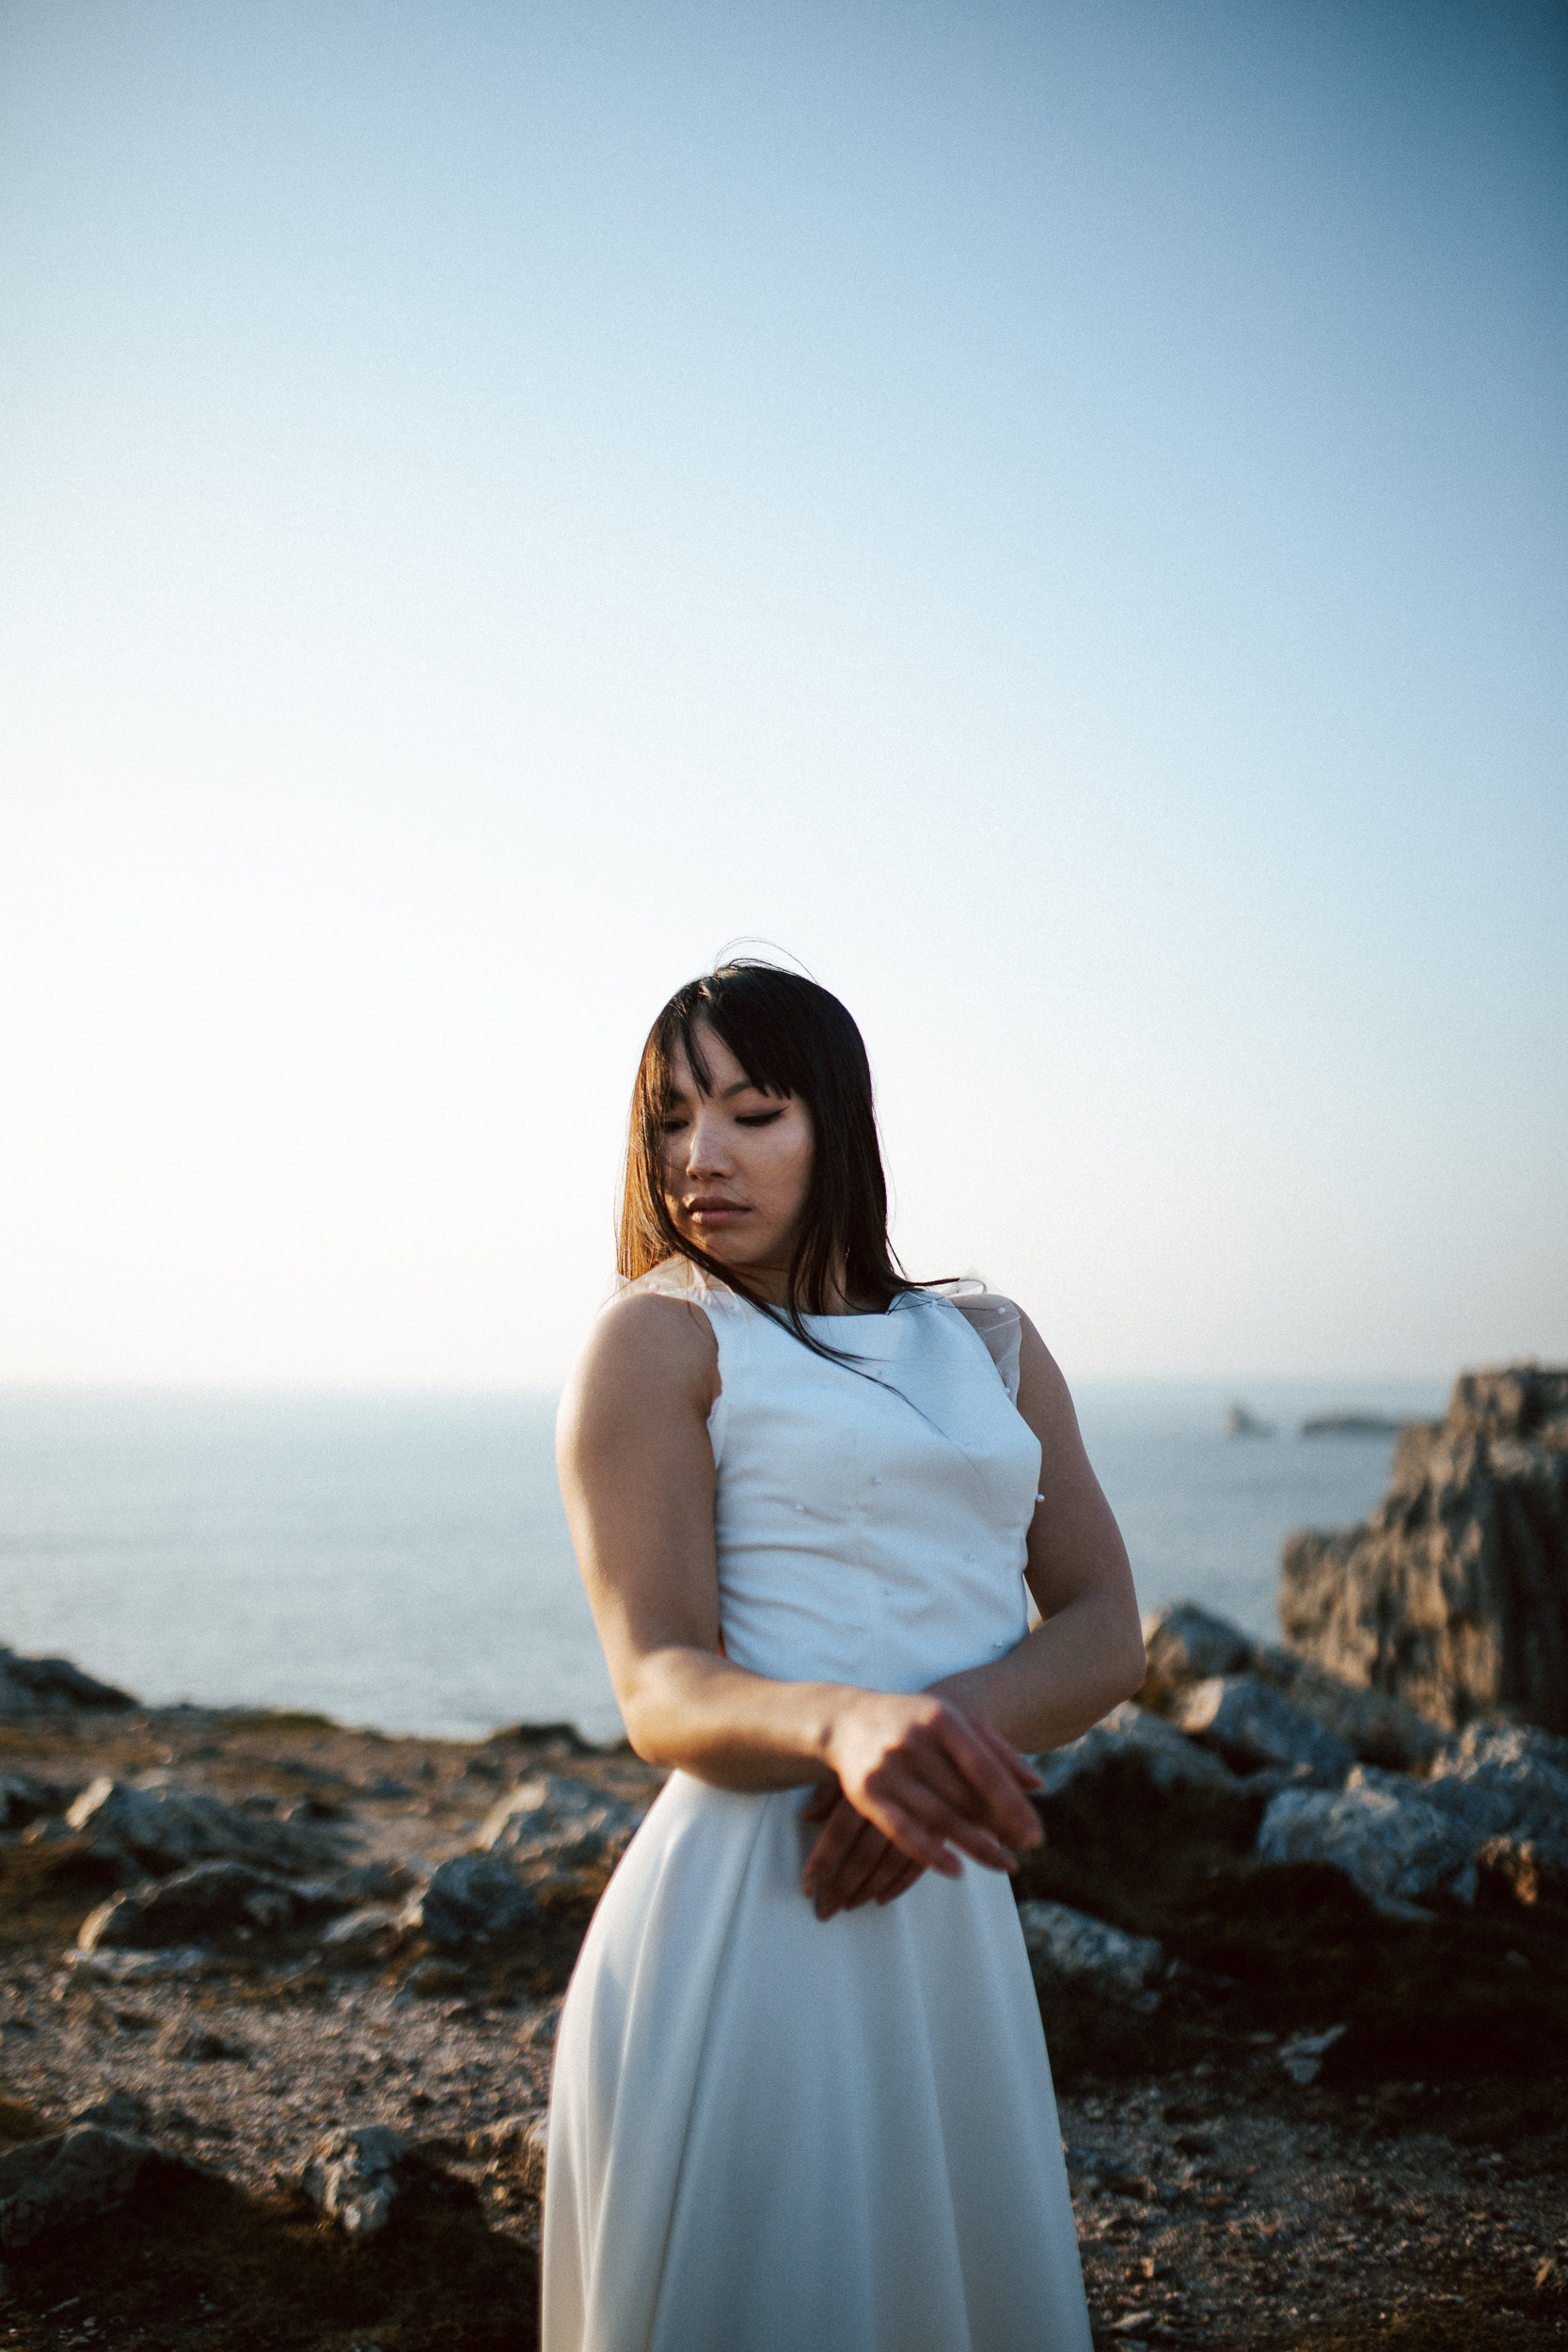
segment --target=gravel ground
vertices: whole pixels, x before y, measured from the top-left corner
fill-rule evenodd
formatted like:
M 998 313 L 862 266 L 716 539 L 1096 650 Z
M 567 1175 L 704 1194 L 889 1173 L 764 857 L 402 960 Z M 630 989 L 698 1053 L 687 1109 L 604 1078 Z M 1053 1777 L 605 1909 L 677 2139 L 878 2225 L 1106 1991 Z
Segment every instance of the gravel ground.
M 10 2262 L 0 2298 L 0 2346 L 307 2346 L 310 2352 L 467 2352 L 531 2344 L 538 2180 L 511 2121 L 544 2108 L 559 1996 L 584 1918 L 564 1918 L 550 1947 L 480 1973 L 416 1953 L 362 1972 L 327 1968 L 309 1936 L 227 1953 L 184 1974 L 117 1981 L 65 1960 L 78 1923 L 103 1891 L 73 1876 L 71 1844 L 0 1842 L 0 2132 L 14 2142 L 119 2092 L 145 2103 L 153 2136 L 230 2185 L 192 2206 L 98 2225 L 76 2246 Z M 1196 2065 L 1093 2067 L 1047 2011 L 1092 2313 L 1100 2345 L 1158 2344 L 1246 2352 L 1298 2345 L 1530 2346 L 1568 2343 L 1568 2086 L 1545 2062 L 1539 2080 L 1449 2074 L 1434 2049 L 1430 2080 L 1304 2085 L 1290 2078 L 1277 2033 L 1213 2021 Z M 464 1743 L 381 1739 L 299 1717 L 235 1718 L 183 1709 L 0 1728 L 0 1766 L 82 1785 L 98 1773 L 167 1770 L 183 1785 L 309 1808 L 341 1836 L 344 1859 L 436 1862 L 465 1846 L 493 1799 L 543 1762 L 633 1793 L 654 1779 L 633 1757 L 583 1756 L 563 1738 Z M 447 2195 L 395 2252 L 343 2248 L 298 2198 L 297 2177 L 323 2133 L 341 2123 L 388 2122 L 414 2137 Z

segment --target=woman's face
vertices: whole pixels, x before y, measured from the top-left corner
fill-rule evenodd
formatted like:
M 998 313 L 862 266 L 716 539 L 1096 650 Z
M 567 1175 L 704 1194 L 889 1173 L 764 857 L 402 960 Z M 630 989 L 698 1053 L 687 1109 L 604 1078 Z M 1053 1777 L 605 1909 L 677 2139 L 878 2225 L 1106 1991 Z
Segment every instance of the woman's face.
M 712 1092 L 701 1093 L 682 1048 L 676 1047 L 662 1133 L 661 1167 L 667 1203 L 677 1232 L 719 1262 L 746 1276 L 764 1295 L 783 1301 L 784 1279 L 809 1190 L 815 1140 L 809 1109 L 800 1098 L 767 1095 L 753 1085 L 733 1054 L 706 1023 L 697 1024 L 699 1049 L 708 1071 Z

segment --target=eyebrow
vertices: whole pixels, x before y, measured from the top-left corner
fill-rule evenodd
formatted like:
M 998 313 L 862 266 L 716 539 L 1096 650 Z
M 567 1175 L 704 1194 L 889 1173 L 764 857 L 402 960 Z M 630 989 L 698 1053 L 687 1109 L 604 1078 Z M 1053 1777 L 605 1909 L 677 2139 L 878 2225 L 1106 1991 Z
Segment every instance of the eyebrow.
M 747 1077 L 735 1083 L 709 1098 L 726 1102 L 738 1094 L 748 1091 L 757 1091 L 769 1096 L 773 1090 Z M 677 1097 L 684 1089 L 673 1084 L 671 1089 L 672 1098 Z

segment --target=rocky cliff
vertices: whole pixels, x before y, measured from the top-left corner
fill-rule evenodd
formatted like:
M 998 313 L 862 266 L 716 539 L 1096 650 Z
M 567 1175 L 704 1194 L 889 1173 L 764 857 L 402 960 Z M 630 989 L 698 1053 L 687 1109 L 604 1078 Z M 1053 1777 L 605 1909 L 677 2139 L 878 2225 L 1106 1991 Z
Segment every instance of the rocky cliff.
M 1440 1724 L 1457 1728 L 1480 1714 L 1497 1712 L 1557 1732 L 1568 1732 L 1568 1369 L 1524 1365 L 1461 1375 L 1442 1422 L 1408 1424 L 1399 1441 L 1387 1495 L 1363 1524 L 1340 1533 L 1303 1531 L 1286 1539 L 1278 1610 L 1286 1640 L 1298 1654 L 1341 1677 L 1405 1701 Z

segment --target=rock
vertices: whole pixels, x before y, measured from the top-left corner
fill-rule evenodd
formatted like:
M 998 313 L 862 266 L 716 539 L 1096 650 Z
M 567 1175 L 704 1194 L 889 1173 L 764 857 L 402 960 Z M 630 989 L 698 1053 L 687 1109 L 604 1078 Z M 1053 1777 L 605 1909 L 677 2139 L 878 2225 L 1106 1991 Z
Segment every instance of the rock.
M 1243 1402 L 1237 1401 L 1230 1406 L 1225 1417 L 1225 1434 L 1231 1438 L 1268 1438 L 1275 1436 L 1275 1425 L 1252 1411 Z
M 334 1892 L 345 1904 L 389 1905 L 424 1882 L 429 1874 L 427 1868 L 417 1868 L 383 1859 L 337 1872 L 332 1882 Z
M 1380 1909 L 1405 1916 L 1427 1898 L 1446 1889 L 1464 1898 L 1474 1893 L 1476 1840 L 1453 1816 L 1434 1804 L 1419 1787 L 1371 1768 L 1357 1767 L 1342 1790 L 1287 1789 L 1273 1797 L 1264 1814 L 1257 1840 L 1258 1858 L 1265 1864 L 1327 1863 L 1342 1870 Z
M 341 1908 L 341 1899 L 325 1885 L 293 1883 L 237 1861 L 204 1862 L 111 1898 L 89 1915 L 78 1933 L 79 1948 L 90 1952 L 102 1947 L 141 1948 L 175 1946 L 241 1929 L 274 1933 Z
M 81 1783 L 66 1787 L 22 1772 L 0 1776 L 0 1832 L 17 1832 L 47 1816 L 63 1812 L 80 1791 Z
M 1141 2007 L 1157 2007 L 1160 1995 L 1151 1989 L 1166 1975 L 1168 1963 L 1164 1948 L 1156 1940 L 1132 1936 L 1106 1923 L 1058 1903 L 1037 1899 L 1019 1905 L 1019 1916 L 1030 1960 L 1037 1971 L 1070 1979 L 1090 1979 Z
M 372 1904 L 351 1912 L 326 1927 L 322 1937 L 323 1958 L 341 1964 L 367 1964 L 385 1958 L 394 1947 L 402 1932 L 399 1913 L 388 1905 Z
M 70 1827 L 85 1837 L 87 1852 L 119 1867 L 127 1878 L 159 1877 L 198 1862 L 230 1859 L 285 1875 L 337 1863 L 339 1844 L 327 1831 L 305 1824 L 281 1824 L 227 1804 L 206 1791 L 188 1790 L 169 1784 L 124 1783 L 103 1776 L 94 1781 L 71 1804 L 65 1818 Z
M 97 2102 L 79 2110 L 71 2119 L 73 2123 L 97 2123 L 118 2133 L 145 2137 L 151 2129 L 152 2110 L 149 2102 L 137 2094 L 120 2089 L 115 2090 Z
M 1406 1771 L 1426 1767 L 1446 1748 L 1448 1735 L 1410 1705 L 1385 1692 L 1357 1687 L 1278 1645 L 1259 1645 L 1255 1650 L 1248 1671 L 1281 1692 L 1324 1730 L 1351 1745 L 1358 1761 L 1394 1770 Z
M 1315 2033 L 1299 2032 L 1283 2042 L 1275 2054 L 1277 2061 L 1297 2085 L 1307 2086 L 1318 2080 L 1326 2053 L 1347 2032 L 1347 2026 L 1341 2024 Z
M 0 2155 L 0 2248 L 19 2251 L 50 2229 L 81 2221 L 123 2202 L 152 2169 L 195 2172 L 183 2160 L 163 2154 L 145 2140 L 91 2123 L 81 2123 L 51 2137 L 26 2142 Z
M 538 1893 L 597 1893 L 621 1856 L 647 1810 L 647 1804 L 624 1802 L 591 1785 L 562 1774 L 540 1773 L 521 1783 L 490 1809 L 474 1842 L 477 1851 L 507 1855 Z
M 152 1980 L 173 1980 L 203 1975 L 212 1965 L 212 1956 L 206 1946 L 189 1946 L 162 1950 L 127 1950 L 103 1947 L 69 1949 L 61 1956 L 64 1966 L 79 1979 L 120 1986 Z
M 1398 1435 L 1405 1424 L 1386 1416 L 1362 1411 L 1354 1411 L 1306 1418 L 1301 1424 L 1301 1436 L 1306 1438 L 1385 1438 Z
M 558 1997 L 540 2006 L 519 2027 L 515 2042 L 519 2050 L 544 2053 L 552 2049 L 557 2036 L 562 2001 Z
M 433 1998 L 459 1991 L 467 1983 L 467 1971 L 462 1964 L 449 1961 L 431 1958 L 416 1963 L 404 1979 L 399 1996 L 400 2003 L 406 1998 Z
M 435 1944 L 451 1949 L 513 1932 L 541 1916 L 539 1900 L 506 1852 L 464 1853 L 439 1866 L 423 1891 L 402 1914 L 401 1925 L 425 1933 Z
M 1561 1847 L 1568 1866 L 1568 1740 L 1528 1726 L 1471 1724 L 1435 1762 L 1424 1788 L 1431 1800 L 1461 1816 L 1482 1835 L 1509 1833 L 1538 1839 L 1546 1847 Z
M 372 2125 L 333 2131 L 317 2145 L 302 2176 L 302 2187 L 311 2202 L 351 2238 L 366 2239 L 381 2232 L 408 2185 L 410 2145 L 405 2136 L 387 2126 Z
M 12 1718 L 78 1709 L 130 1709 L 137 1704 L 132 1696 L 87 1675 L 65 1659 L 24 1659 L 9 1649 L 0 1648 L 0 1717 Z
M 1454 1728 L 1496 1709 L 1557 1733 L 1568 1732 L 1568 1370 L 1524 1366 L 1461 1376 L 1441 1423 L 1410 1423 L 1399 1439 L 1387 1495 L 1361 1526 L 1337 1534 L 1307 1530 L 1287 1539 L 1282 1561 L 1279 1617 L 1291 1647 L 1349 1681 L 1403 1698 L 1437 1723 Z
M 548 2118 L 545 2111 L 516 2114 L 482 2128 L 470 2137 L 470 2153 L 510 2162 L 521 2176 L 523 2187 L 536 2194 L 543 2194 L 547 2157 Z
M 1149 1674 L 1161 1681 L 1180 1686 L 1248 1670 L 1255 1645 L 1240 1629 L 1192 1603 L 1179 1603 L 1145 1615 L 1144 1636 Z
M 1544 1888 L 1554 1886 L 1559 1893 L 1568 1892 L 1568 1880 L 1551 1858 L 1543 1857 L 1532 1841 L 1503 1836 L 1483 1839 L 1475 1855 L 1479 1881 L 1498 1889 L 1522 1906 L 1532 1907 L 1540 1899 Z
M 1445 1746 L 1445 1732 L 1399 1698 L 1353 1684 L 1279 1645 L 1255 1643 L 1236 1626 L 1188 1602 L 1146 1615 L 1144 1629 L 1149 1673 L 1142 1695 L 1147 1707 L 1174 1712 L 1172 1694 L 1215 1676 L 1250 1675 L 1278 1690 L 1323 1729 L 1352 1745 L 1357 1759 L 1396 1770 L 1427 1765 Z
M 224 2060 L 245 2061 L 249 2055 L 241 2044 L 230 2042 L 204 2029 L 175 2019 L 161 2027 L 152 2042 L 154 2053 L 161 2059 L 204 2064 Z
M 1252 1675 L 1213 1676 L 1175 1693 L 1169 1715 L 1180 1730 L 1216 1751 L 1231 1767 L 1244 1772 L 1273 1766 L 1324 1786 L 1339 1786 L 1357 1759 L 1353 1746 L 1324 1729 L 1287 1697 Z
M 1062 1748 L 1028 1758 L 1043 1783 L 1034 1801 L 1043 1807 L 1082 1782 L 1102 1772 L 1112 1761 L 1128 1761 L 1155 1788 L 1164 1792 L 1180 1788 L 1225 1791 L 1236 1788 L 1236 1779 L 1222 1760 L 1197 1745 L 1158 1715 L 1132 1701 L 1125 1701 L 1080 1739 Z
M 1030 1757 L 1043 1786 L 1031 1797 L 1046 1832 L 1049 1851 L 1079 1853 L 1089 1866 L 1107 1842 L 1121 1843 L 1127 1824 L 1136 1821 L 1145 1834 L 1181 1844 L 1196 1836 L 1241 1852 L 1252 1846 L 1266 1793 L 1234 1775 L 1221 1758 L 1186 1737 L 1153 1711 L 1129 1700 L 1069 1746 Z

